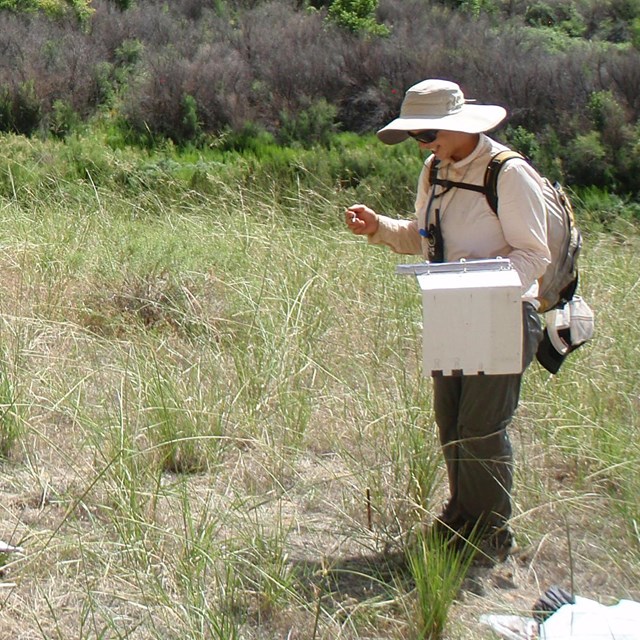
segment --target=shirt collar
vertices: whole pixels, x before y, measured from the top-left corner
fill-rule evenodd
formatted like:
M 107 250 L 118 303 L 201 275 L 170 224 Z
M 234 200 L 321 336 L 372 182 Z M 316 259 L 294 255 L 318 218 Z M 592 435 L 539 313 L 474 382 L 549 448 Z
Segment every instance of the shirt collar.
M 488 138 L 484 133 L 480 133 L 478 143 L 473 151 L 466 157 L 459 161 L 451 163 L 451 167 L 456 170 L 463 169 L 486 151 L 490 146 L 490 142 Z

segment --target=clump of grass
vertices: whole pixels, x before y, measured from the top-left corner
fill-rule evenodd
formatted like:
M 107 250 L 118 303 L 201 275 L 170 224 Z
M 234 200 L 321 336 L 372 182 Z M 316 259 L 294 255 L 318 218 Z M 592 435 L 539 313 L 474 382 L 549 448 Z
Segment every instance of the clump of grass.
M 19 401 L 19 392 L 16 386 L 17 378 L 10 368 L 6 351 L 0 355 L 0 458 L 8 459 L 24 433 L 24 410 Z
M 416 615 L 418 620 L 417 637 L 421 640 L 438 640 L 443 637 L 448 621 L 448 615 L 466 577 L 474 557 L 472 543 L 459 550 L 453 544 L 444 544 L 440 538 L 431 532 L 422 532 L 414 545 L 408 552 L 409 567 L 415 583 L 415 591 Z
M 158 273 L 139 273 L 125 274 L 121 282 L 103 283 L 96 286 L 96 290 L 90 291 L 82 304 L 80 315 L 80 324 L 95 333 L 106 337 L 126 335 L 141 328 L 150 331 L 177 333 L 188 338 L 195 338 L 212 332 L 212 319 L 206 317 L 200 300 L 205 298 L 205 291 L 198 288 L 187 281 L 181 281 L 166 271 Z
M 160 365 L 157 359 L 153 357 L 151 370 L 145 380 L 144 414 L 147 425 L 144 430 L 153 455 L 159 460 L 159 467 L 163 472 L 186 473 L 201 472 L 212 469 L 220 461 L 226 445 L 223 428 L 225 416 L 224 391 L 206 382 L 208 378 L 207 372 L 203 371 L 201 363 L 194 363 L 185 371 Z

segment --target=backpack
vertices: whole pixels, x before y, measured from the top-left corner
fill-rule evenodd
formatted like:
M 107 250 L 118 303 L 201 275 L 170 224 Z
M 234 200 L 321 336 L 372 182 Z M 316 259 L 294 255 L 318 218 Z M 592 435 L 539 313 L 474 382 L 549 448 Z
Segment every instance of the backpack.
M 574 297 L 578 283 L 578 273 L 577 262 L 582 244 L 581 232 L 576 225 L 572 206 L 560 183 L 552 183 L 543 176 L 543 193 L 546 209 L 548 244 L 551 255 L 551 261 L 545 272 L 539 280 L 539 313 L 543 313 L 563 306 Z M 521 153 L 511 150 L 504 150 L 493 156 L 489 162 L 485 173 L 483 186 L 445 180 L 437 177 L 438 165 L 437 160 L 431 163 L 429 180 L 432 185 L 440 185 L 448 189 L 455 187 L 472 190 L 484 194 L 493 212 L 498 216 L 497 180 L 501 167 L 512 158 L 526 159 Z

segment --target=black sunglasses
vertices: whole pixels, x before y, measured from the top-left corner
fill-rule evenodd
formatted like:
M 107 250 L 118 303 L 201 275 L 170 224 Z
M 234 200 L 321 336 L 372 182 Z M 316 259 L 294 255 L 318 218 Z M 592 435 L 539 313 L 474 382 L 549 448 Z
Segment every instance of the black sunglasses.
M 407 134 L 414 139 L 420 142 L 427 144 L 433 143 L 439 134 L 439 130 L 428 129 L 423 131 L 413 132 L 408 131 Z

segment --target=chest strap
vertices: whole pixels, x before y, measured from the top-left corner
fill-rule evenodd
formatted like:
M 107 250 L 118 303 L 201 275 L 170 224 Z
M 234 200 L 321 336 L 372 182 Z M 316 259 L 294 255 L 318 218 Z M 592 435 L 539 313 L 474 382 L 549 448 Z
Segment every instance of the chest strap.
M 460 188 L 473 191 L 484 194 L 486 193 L 486 189 L 485 185 L 479 185 L 449 180 L 438 177 L 439 160 L 435 159 L 431 162 L 429 173 L 429 181 L 432 187 L 436 185 L 442 187 L 446 192 L 453 188 Z

